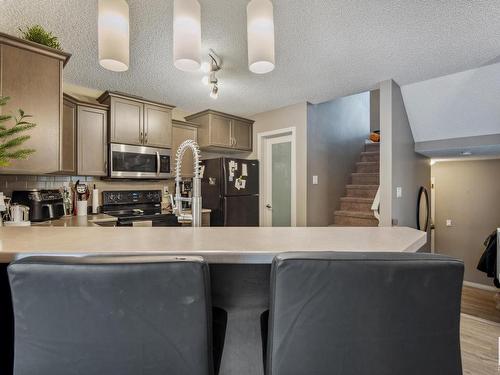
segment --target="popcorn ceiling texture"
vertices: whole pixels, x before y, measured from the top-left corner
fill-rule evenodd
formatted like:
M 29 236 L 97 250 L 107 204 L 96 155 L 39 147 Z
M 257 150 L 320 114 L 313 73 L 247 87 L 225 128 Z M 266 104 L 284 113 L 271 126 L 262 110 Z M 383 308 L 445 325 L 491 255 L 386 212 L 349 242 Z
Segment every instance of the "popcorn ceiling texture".
M 38 23 L 57 34 L 65 50 L 74 54 L 64 72 L 66 82 L 102 90 L 110 89 L 123 91 L 172 104 L 190 112 L 211 108 L 245 116 L 304 101 L 316 103 L 371 89 L 381 81 L 392 77 L 400 86 L 481 66 L 499 59 L 500 52 L 500 0 L 446 0 L 442 1 L 388 0 L 373 1 L 357 0 L 274 0 L 276 44 L 276 70 L 264 76 L 251 74 L 247 68 L 246 13 L 247 0 L 200 0 L 202 8 L 202 47 L 206 53 L 210 47 L 222 56 L 224 68 L 218 76 L 221 82 L 219 99 L 215 101 L 209 98 L 207 87 L 201 84 L 202 72 L 184 73 L 175 69 L 172 62 L 172 0 L 128 0 L 130 7 L 131 54 L 129 71 L 124 73 L 109 72 L 99 66 L 97 56 L 97 0 L 2 0 L 0 4 L 0 31 L 18 35 L 18 27 Z

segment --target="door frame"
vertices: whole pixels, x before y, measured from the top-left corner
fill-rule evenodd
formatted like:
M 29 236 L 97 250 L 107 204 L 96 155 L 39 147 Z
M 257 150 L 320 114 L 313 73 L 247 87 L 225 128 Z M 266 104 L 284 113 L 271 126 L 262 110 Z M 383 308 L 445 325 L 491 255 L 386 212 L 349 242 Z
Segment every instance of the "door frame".
M 291 226 L 294 227 L 297 225 L 296 204 L 297 194 L 296 190 L 297 186 L 297 173 L 296 134 L 296 127 L 285 128 L 262 132 L 257 133 L 257 153 L 260 166 L 259 173 L 259 225 L 264 227 L 265 221 L 265 213 L 266 189 L 265 189 L 267 180 L 271 173 L 265 173 L 266 159 L 266 148 L 267 140 L 286 136 L 290 136 L 291 142 Z
M 431 253 L 435 253 L 435 242 L 436 238 L 435 227 L 435 220 L 436 204 L 435 177 L 431 176 L 431 180 L 430 207 L 430 237 L 431 249 Z

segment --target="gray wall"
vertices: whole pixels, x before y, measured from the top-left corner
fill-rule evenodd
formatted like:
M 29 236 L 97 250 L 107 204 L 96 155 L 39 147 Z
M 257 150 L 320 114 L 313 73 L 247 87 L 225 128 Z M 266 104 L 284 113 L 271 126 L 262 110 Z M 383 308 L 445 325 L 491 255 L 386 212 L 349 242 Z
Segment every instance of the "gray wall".
M 400 87 L 393 82 L 392 109 L 393 120 L 392 147 L 392 170 L 393 198 L 392 208 L 393 220 L 396 219 L 399 226 L 403 226 L 416 227 L 416 214 L 417 198 L 419 189 L 422 185 L 427 189 L 430 195 L 430 159 L 422 155 L 418 154 L 414 151 L 415 144 L 406 112 L 402 96 Z M 402 198 L 396 198 L 396 187 L 402 187 Z
M 381 90 L 378 89 L 370 91 L 370 130 L 371 132 L 375 131 L 380 130 L 380 91 Z
M 488 279 L 484 273 L 476 270 L 477 263 L 484 249 L 483 244 L 484 239 L 500 225 L 500 160 L 490 160 L 458 161 L 438 162 L 432 166 L 432 175 L 435 179 L 435 251 L 462 259 L 465 263 L 465 280 L 492 286 L 492 279 Z M 446 226 L 446 219 L 452 219 L 452 227 Z
M 380 94 L 381 106 L 381 211 L 383 217 L 383 225 L 389 225 L 394 224 L 416 228 L 416 212 L 418 191 L 421 186 L 425 187 L 430 195 L 430 159 L 414 152 L 415 145 L 404 103 L 400 88 L 393 80 L 381 82 L 381 90 Z M 398 199 L 396 194 L 398 186 L 402 188 L 402 196 Z M 425 249 L 429 250 L 429 242 Z
M 345 185 L 349 183 L 350 174 L 355 171 L 355 163 L 357 162 L 364 147 L 364 140 L 368 137 L 370 129 L 370 100 L 369 91 L 319 104 L 308 104 L 307 117 L 307 220 L 308 226 L 326 226 L 334 222 L 334 210 L 338 209 L 340 196 L 345 195 Z M 317 175 L 320 181 L 316 186 L 312 184 L 312 175 Z

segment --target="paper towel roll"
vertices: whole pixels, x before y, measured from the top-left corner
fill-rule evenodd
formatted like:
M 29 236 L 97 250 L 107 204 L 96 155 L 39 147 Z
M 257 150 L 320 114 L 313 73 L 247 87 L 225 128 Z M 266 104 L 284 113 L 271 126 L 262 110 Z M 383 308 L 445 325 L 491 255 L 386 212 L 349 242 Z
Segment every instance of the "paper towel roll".
M 95 188 L 94 188 L 92 192 L 92 212 L 93 214 L 97 214 L 98 212 L 98 206 L 99 206 L 98 202 L 99 190 Z

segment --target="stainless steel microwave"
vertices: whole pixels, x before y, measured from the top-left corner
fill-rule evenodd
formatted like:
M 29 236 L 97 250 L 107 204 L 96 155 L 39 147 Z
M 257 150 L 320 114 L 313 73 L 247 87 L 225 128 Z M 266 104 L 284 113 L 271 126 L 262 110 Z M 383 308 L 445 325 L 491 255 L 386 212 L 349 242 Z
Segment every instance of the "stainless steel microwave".
M 138 146 L 111 143 L 109 148 L 110 152 L 109 158 L 110 162 L 110 166 L 109 177 L 114 178 L 129 178 L 152 179 L 165 179 L 171 177 L 171 153 L 169 149 L 156 148 L 152 147 Z

